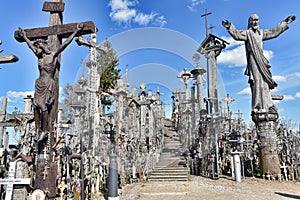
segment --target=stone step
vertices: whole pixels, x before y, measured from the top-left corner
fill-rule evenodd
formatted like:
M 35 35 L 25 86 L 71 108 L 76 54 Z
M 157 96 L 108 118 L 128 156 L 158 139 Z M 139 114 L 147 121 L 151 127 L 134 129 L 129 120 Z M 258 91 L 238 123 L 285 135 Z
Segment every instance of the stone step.
M 186 170 L 186 167 L 179 165 L 178 166 L 174 166 L 170 167 L 171 166 L 167 167 L 169 166 L 157 166 L 152 170 L 154 171 L 155 170 L 159 171 L 160 170 L 166 170 L 170 171 L 175 170 L 173 171 L 182 170 Z
M 167 179 L 171 177 L 171 178 L 176 177 L 183 178 L 187 178 L 188 176 L 187 172 L 180 172 L 174 173 L 170 173 L 164 172 L 166 173 L 151 173 L 149 177 L 150 178 L 165 178 Z
M 174 166 L 176 167 L 170 166 L 164 166 L 166 167 L 161 166 L 157 166 L 151 171 L 172 171 L 170 172 L 175 171 L 186 171 L 187 169 L 186 167 L 180 166 Z
M 188 173 L 187 175 L 187 172 L 181 171 L 174 172 L 176 171 L 172 172 L 151 172 L 150 175 L 151 178 L 158 177 L 187 177 Z
M 164 162 L 162 161 L 158 163 L 157 162 L 156 167 L 161 167 L 159 168 L 166 167 L 179 167 L 186 166 L 186 164 L 183 160 L 182 162 L 178 161 L 172 162 L 164 161 Z
M 149 174 L 148 180 L 151 181 L 172 181 L 170 182 L 179 181 L 188 181 L 188 172 L 186 166 L 186 162 L 183 156 L 184 149 L 181 144 L 176 132 L 166 128 L 165 131 L 165 136 L 164 147 L 161 153 L 160 158 L 158 162 L 155 167 Z
M 158 176 L 160 175 L 149 176 L 148 181 L 179 181 L 177 180 L 184 181 L 188 181 L 188 176 L 187 174 L 185 175 L 170 175 Z
M 161 173 L 156 173 L 152 174 L 152 172 L 150 178 L 167 178 L 165 179 L 171 178 L 175 178 L 173 177 L 177 178 L 175 177 L 181 178 L 185 178 L 189 175 L 186 173 L 177 173 L 179 174 L 173 173 L 163 173 L 165 174 Z
M 148 181 L 153 182 L 158 181 L 156 182 L 161 182 L 166 181 L 164 182 L 172 181 L 176 182 L 174 181 L 188 181 L 188 177 L 187 176 L 185 177 L 167 177 L 169 178 L 164 177 L 160 178 L 161 177 L 152 178 L 151 176 L 148 180 Z
M 177 163 L 181 163 L 186 161 L 185 160 L 183 157 L 182 159 L 177 157 L 161 157 L 158 162 L 157 164 L 162 163 L 175 163 L 177 160 Z

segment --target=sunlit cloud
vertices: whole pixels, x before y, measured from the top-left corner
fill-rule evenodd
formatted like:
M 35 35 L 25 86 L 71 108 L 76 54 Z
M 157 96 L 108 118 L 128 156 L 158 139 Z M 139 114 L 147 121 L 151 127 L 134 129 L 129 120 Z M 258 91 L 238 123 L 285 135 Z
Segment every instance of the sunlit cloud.
M 153 20 L 157 14 L 156 14 L 152 12 L 151 14 L 138 13 L 133 20 L 135 22 L 139 24 L 140 25 L 146 25 L 150 23 L 152 20 L 153 22 Z
M 133 23 L 143 26 L 149 25 L 149 24 L 162 27 L 167 23 L 165 17 L 153 11 L 149 14 L 145 13 L 142 12 L 137 9 L 139 2 L 138 0 L 110 0 L 109 4 L 108 5 L 111 9 L 111 11 L 109 15 L 111 19 L 111 20 L 116 22 L 120 25 L 123 25 L 127 26 Z
M 299 77 L 300 77 L 300 72 L 297 72 L 287 75 L 288 78 Z
M 124 23 L 127 24 L 130 20 L 136 16 L 136 10 L 124 9 L 125 10 L 120 10 L 116 12 L 110 14 L 110 18 L 111 17 L 113 21 L 116 21 L 120 23 Z
M 233 38 L 227 37 L 223 37 L 221 38 L 230 43 L 222 52 L 218 58 L 218 62 L 221 64 L 227 65 L 229 67 L 242 67 L 247 65 L 246 55 L 245 46 L 244 42 L 239 41 L 235 41 Z M 273 52 L 268 50 L 263 50 L 264 55 L 269 61 L 273 56 Z
M 238 41 L 234 39 L 230 36 L 223 36 L 220 38 L 229 43 L 226 48 L 230 48 L 229 49 L 233 47 L 242 45 L 245 43 L 242 41 Z
M 130 8 L 128 7 L 135 6 L 137 3 L 137 1 L 133 0 L 111 0 L 109 3 L 110 8 L 111 6 L 112 11 L 122 10 L 126 10 Z
M 284 95 L 284 97 L 283 101 L 288 101 L 295 100 L 295 96 L 291 95 Z
M 157 16 L 153 22 L 153 26 L 154 25 L 161 27 L 164 27 L 167 23 L 167 21 L 165 17 L 161 15 L 159 16 Z
M 230 50 L 224 50 L 220 55 L 218 58 L 218 62 L 222 64 L 227 65 L 230 67 L 246 66 L 246 58 L 245 47 L 246 46 L 242 45 Z
M 287 77 L 283 76 L 275 75 L 277 76 L 273 76 L 273 79 L 278 82 L 286 82 L 287 81 Z
M 187 7 L 188 7 L 189 10 L 193 12 L 194 11 L 196 11 L 196 7 L 200 5 L 201 4 L 207 3 L 206 2 L 206 0 L 189 0 L 188 3 L 189 3 Z
M 6 96 L 8 100 L 8 102 L 17 102 L 21 100 L 29 95 L 31 95 L 33 97 L 34 92 L 32 91 L 8 91 L 6 95 Z
M 251 93 L 251 89 L 252 88 L 248 87 L 244 89 L 237 93 L 237 94 L 242 95 L 250 95 Z
M 278 82 L 281 82 L 280 87 L 280 91 L 286 91 L 287 89 L 296 88 L 300 86 L 299 77 L 300 77 L 300 73 L 298 72 L 294 72 L 294 73 L 283 75 L 279 75 L 273 76 L 274 80 Z

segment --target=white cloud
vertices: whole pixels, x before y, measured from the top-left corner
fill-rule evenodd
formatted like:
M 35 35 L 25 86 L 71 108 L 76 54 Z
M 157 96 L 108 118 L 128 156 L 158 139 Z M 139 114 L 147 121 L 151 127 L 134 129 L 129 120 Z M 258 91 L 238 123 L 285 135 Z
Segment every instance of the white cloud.
M 235 48 L 230 50 L 226 50 L 222 52 L 218 58 L 218 62 L 224 64 L 224 65 L 235 66 L 235 67 L 240 66 L 244 66 L 247 64 L 246 61 L 245 45 L 241 45 Z
M 299 87 L 300 85 L 299 79 L 300 75 L 300 73 L 298 72 L 293 72 L 295 73 L 287 74 L 281 74 L 278 76 L 272 76 L 275 77 L 274 79 L 279 82 L 281 81 L 282 83 L 280 85 L 280 91 L 286 91 L 288 89 L 295 88 L 295 89 Z M 278 80 L 275 79 L 280 79 Z
M 300 92 L 297 92 L 295 96 L 295 97 L 300 98 Z
M 250 95 L 251 93 L 251 89 L 252 88 L 248 87 L 246 88 L 236 94 L 245 95 L 243 94 Z
M 136 1 L 132 0 L 111 0 L 109 3 L 110 8 L 111 6 L 112 11 L 122 10 L 126 10 L 129 9 L 130 6 L 134 6 L 138 3 Z
M 113 21 L 118 21 L 116 22 L 122 23 L 122 22 L 127 24 L 135 15 L 136 17 L 136 10 L 130 9 L 122 9 L 124 10 L 120 10 L 116 12 L 110 14 L 110 18 L 111 17 Z
M 273 56 L 273 51 L 269 50 L 263 50 L 264 55 L 269 61 Z
M 167 23 L 167 21 L 165 17 L 161 15 L 162 16 L 157 16 L 154 21 L 153 24 L 161 27 L 165 26 Z
M 292 95 L 284 95 L 284 97 L 283 101 L 288 101 L 295 100 L 295 97 Z
M 6 95 L 7 99 L 8 97 L 8 102 L 17 102 L 21 100 L 25 97 L 27 97 L 27 95 L 31 95 L 33 98 L 34 91 L 8 91 Z
M 274 74 L 273 78 L 275 81 L 280 82 L 286 82 L 287 81 L 287 77 L 283 76 L 276 75 L 276 77 Z
M 300 72 L 295 72 L 297 73 L 290 74 L 289 77 L 300 77 Z
M 150 23 L 152 20 L 153 22 L 153 20 L 157 14 L 156 14 L 152 12 L 151 14 L 138 13 L 133 20 L 135 22 L 139 24 L 140 25 L 146 25 Z
M 137 1 L 131 0 L 112 0 L 108 3 L 111 8 L 110 16 L 112 20 L 117 22 L 120 23 L 124 23 L 126 24 L 131 21 L 133 17 L 135 17 L 137 12 L 136 9 L 132 8 L 133 7 L 137 4 Z
M 230 36 L 222 36 L 221 39 L 222 39 L 229 43 L 226 48 L 229 48 L 234 47 L 238 45 L 242 45 L 245 43 L 242 41 L 238 41 L 234 39 Z
M 187 6 L 190 11 L 196 11 L 196 7 L 201 4 L 206 3 L 206 0 L 189 0 L 189 5 Z
M 164 16 L 154 12 L 152 12 L 149 14 L 144 13 L 138 10 L 136 7 L 139 3 L 138 0 L 110 0 L 109 4 L 108 5 L 111 9 L 111 11 L 109 15 L 111 19 L 111 20 L 116 22 L 120 25 L 130 25 L 131 23 L 135 23 L 139 25 L 145 26 L 149 24 L 157 25 L 161 27 L 165 25 L 166 23 Z
M 237 67 L 246 66 L 247 64 L 245 47 L 244 42 L 239 41 L 235 41 L 233 38 L 227 37 L 223 37 L 221 38 L 230 43 L 230 44 L 227 48 L 230 50 L 223 50 L 219 57 L 218 58 L 218 62 L 228 66 L 231 67 Z M 273 52 L 268 50 L 263 50 L 263 52 L 266 58 L 269 60 L 273 57 Z

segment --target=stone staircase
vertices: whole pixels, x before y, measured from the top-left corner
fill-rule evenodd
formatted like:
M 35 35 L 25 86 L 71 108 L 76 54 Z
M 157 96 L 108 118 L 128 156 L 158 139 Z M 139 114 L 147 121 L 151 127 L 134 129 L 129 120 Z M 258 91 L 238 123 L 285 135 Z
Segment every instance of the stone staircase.
M 179 138 L 176 132 L 171 128 L 173 128 L 170 123 L 170 121 L 166 121 L 165 124 L 165 145 L 160 156 L 160 158 L 158 162 L 153 170 L 149 175 L 148 180 L 152 182 L 155 181 L 187 181 L 188 179 L 188 173 L 186 165 L 186 161 L 183 155 L 184 150 L 183 149 L 181 144 L 180 143 Z

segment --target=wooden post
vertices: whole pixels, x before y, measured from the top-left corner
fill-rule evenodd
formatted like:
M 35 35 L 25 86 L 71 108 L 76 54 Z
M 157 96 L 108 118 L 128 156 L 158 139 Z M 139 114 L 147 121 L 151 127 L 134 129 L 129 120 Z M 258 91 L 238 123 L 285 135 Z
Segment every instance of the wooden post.
M 3 98 L 2 101 L 2 105 L 0 113 L 0 122 L 4 122 L 5 120 L 6 114 L 7 102 L 7 98 Z M 5 126 L 0 126 L 0 148 L 2 148 L 3 143 L 4 127 Z

